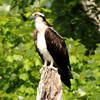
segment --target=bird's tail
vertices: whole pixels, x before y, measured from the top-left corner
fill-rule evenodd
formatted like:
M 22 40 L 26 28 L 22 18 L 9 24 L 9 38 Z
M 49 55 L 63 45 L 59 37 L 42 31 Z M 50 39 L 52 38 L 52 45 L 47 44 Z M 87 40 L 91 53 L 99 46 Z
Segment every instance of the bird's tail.
M 60 74 L 62 82 L 67 86 L 70 88 L 71 88 L 71 84 L 70 79 L 74 78 L 73 77 L 72 74 L 70 70 L 63 70 L 58 68 L 58 73 Z

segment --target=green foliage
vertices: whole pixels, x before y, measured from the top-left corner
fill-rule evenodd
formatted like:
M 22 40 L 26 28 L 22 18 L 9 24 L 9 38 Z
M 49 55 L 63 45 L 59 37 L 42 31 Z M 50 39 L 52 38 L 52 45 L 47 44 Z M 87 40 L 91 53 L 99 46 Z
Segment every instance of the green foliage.
M 58 2 L 57 0 L 53 0 L 49 1 L 45 0 L 40 0 L 40 3 L 38 4 L 37 0 L 0 0 L 0 100 L 35 100 L 36 96 L 36 91 L 40 77 L 39 72 L 39 70 L 42 65 L 41 60 L 35 49 L 34 43 L 32 38 L 32 32 L 34 29 L 34 22 L 31 20 L 29 18 L 34 11 L 40 11 L 44 13 L 48 17 L 47 20 L 54 26 L 57 31 L 61 33 L 61 35 L 65 36 L 65 41 L 67 45 L 69 52 L 72 69 L 72 71 L 74 78 L 75 79 L 71 80 L 72 84 L 72 89 L 70 90 L 65 86 L 63 86 L 63 100 L 99 100 L 100 98 L 100 68 L 99 70 L 100 64 L 100 52 L 99 33 L 95 27 L 94 22 L 90 19 L 88 17 L 83 10 L 81 5 L 80 4 L 80 0 L 63 0 Z M 88 50 L 88 54 L 87 56 L 87 52 Z M 88 24 L 86 23 L 89 22 Z

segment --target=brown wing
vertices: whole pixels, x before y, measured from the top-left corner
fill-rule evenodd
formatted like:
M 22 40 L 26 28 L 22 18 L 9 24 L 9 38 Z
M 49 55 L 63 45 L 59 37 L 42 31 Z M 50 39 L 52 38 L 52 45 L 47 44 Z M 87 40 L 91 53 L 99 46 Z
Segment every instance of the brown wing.
M 36 30 L 34 30 L 33 35 L 33 39 L 36 43 L 38 31 Z
M 49 28 L 48 28 L 45 33 L 46 42 L 48 51 L 49 51 L 52 56 L 57 64 L 60 65 L 64 65 L 70 68 L 69 58 L 68 53 L 65 42 L 64 43 L 63 37 L 62 39 L 59 35 L 58 36 L 56 32 Z
M 60 37 L 55 31 L 50 28 L 48 28 L 45 33 L 45 37 L 48 51 L 49 51 L 55 62 L 58 66 L 59 68 L 58 67 L 59 72 L 61 75 L 62 81 L 66 84 L 70 87 L 71 83 L 70 85 L 70 82 L 68 83 L 67 83 L 63 81 L 66 80 L 67 80 L 67 81 L 68 82 L 68 80 L 70 81 L 70 80 L 68 79 L 72 78 L 72 75 L 70 71 L 71 69 L 69 59 L 68 53 L 65 42 L 64 42 L 63 38 Z

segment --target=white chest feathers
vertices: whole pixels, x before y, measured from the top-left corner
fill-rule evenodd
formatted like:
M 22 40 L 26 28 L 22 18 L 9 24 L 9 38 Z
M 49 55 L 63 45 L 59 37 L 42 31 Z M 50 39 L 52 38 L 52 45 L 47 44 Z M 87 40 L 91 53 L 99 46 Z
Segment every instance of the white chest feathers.
M 37 46 L 39 50 L 39 51 L 43 56 L 43 58 L 50 62 L 54 60 L 53 59 L 49 52 L 48 52 L 45 38 L 45 32 L 42 31 L 38 33 L 37 38 Z
M 41 33 L 38 33 L 37 38 L 37 46 L 40 52 L 43 54 L 44 50 L 47 49 L 45 38 L 45 35 L 43 31 L 43 33 L 39 32 Z

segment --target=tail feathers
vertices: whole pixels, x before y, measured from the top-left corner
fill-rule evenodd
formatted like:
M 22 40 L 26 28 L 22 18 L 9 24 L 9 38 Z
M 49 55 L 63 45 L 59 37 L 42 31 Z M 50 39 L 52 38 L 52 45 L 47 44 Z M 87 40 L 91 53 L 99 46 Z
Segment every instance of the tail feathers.
M 71 84 L 70 79 L 66 79 L 65 77 L 61 76 L 61 79 L 64 84 L 70 88 L 71 88 Z
M 71 72 L 68 70 L 69 71 L 58 69 L 58 73 L 60 74 L 62 82 L 67 86 L 70 88 L 71 88 L 71 84 L 70 79 L 72 79 L 73 78 Z

